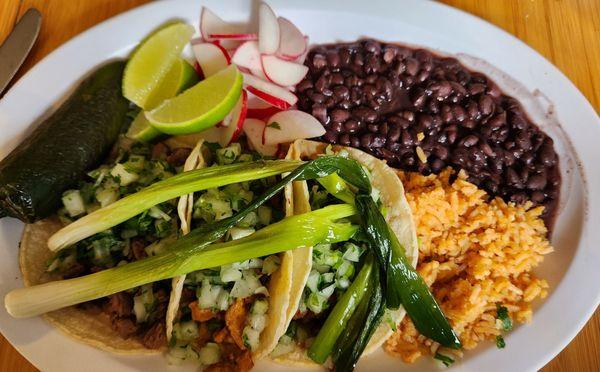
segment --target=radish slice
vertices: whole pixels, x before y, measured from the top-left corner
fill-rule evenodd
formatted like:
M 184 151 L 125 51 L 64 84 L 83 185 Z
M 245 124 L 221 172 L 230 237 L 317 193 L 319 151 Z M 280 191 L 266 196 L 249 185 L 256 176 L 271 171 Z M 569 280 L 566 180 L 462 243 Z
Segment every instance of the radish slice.
M 305 77 L 308 72 L 308 67 L 300 64 L 283 60 L 275 56 L 269 55 L 264 55 L 261 57 L 263 70 L 268 79 L 272 82 L 282 86 L 292 86 L 298 84 Z
M 280 41 L 280 32 L 279 23 L 275 14 L 268 4 L 264 3 L 260 3 L 259 12 L 259 49 L 261 53 L 272 54 L 276 52 L 279 47 Z
M 266 120 L 276 113 L 281 110 L 275 107 L 274 107 L 256 96 L 250 93 L 248 99 L 248 103 L 247 118 L 253 118 L 262 120 Z
M 298 57 L 295 61 L 297 63 L 303 65 L 309 52 L 309 48 L 308 47 L 309 43 L 309 39 L 308 36 L 304 36 L 305 42 L 307 47 L 306 48 L 303 54 Z
M 244 83 L 247 87 L 248 91 L 270 104 L 280 109 L 285 110 L 287 109 L 296 103 L 298 99 L 294 94 L 287 90 L 272 83 L 260 79 L 254 76 L 242 72 L 244 79 Z
M 253 33 L 239 33 L 235 34 L 210 34 L 209 37 L 211 39 L 219 39 L 232 40 L 241 41 L 258 40 L 258 35 Z
M 262 142 L 262 138 L 265 127 L 265 122 L 261 121 L 262 120 L 247 118 L 243 125 L 243 130 L 247 138 L 249 143 L 252 147 L 255 150 L 259 153 L 266 156 L 273 156 L 277 153 L 279 146 L 275 145 L 264 145 Z
M 243 124 L 247 115 L 247 108 L 248 96 L 246 91 L 242 89 L 242 94 L 231 112 L 223 121 L 224 126 L 222 129 L 222 135 L 219 141 L 219 144 L 224 147 L 236 141 L 242 131 Z
M 258 42 L 254 41 L 246 41 L 237 48 L 233 55 L 232 60 L 233 63 L 239 66 L 247 68 L 251 70 L 262 69 L 261 58 L 258 46 Z
M 244 26 L 228 23 L 207 8 L 206 7 L 202 7 L 200 18 L 200 32 L 204 41 L 212 41 L 217 39 L 215 38 L 211 38 L 210 35 L 215 34 L 221 35 L 228 34 L 245 34 Z M 236 47 L 239 43 L 237 40 L 223 40 L 223 47 L 227 48 L 227 49 Z
M 220 45 L 213 43 L 202 43 L 193 45 L 192 48 L 195 56 L 203 75 L 206 78 L 213 75 L 226 67 L 230 64 L 230 59 L 226 50 Z
M 264 140 L 265 145 L 273 145 L 283 143 L 288 143 L 298 139 L 304 139 L 318 137 L 324 135 L 326 131 L 318 120 L 311 115 L 298 110 L 290 110 L 286 111 L 282 111 L 273 115 L 268 121 L 265 127 Z
M 280 43 L 277 52 L 278 55 L 284 59 L 289 60 L 294 60 L 301 56 L 307 50 L 307 41 L 299 29 L 289 20 L 283 17 L 278 17 L 278 21 L 280 30 Z
M 269 81 L 269 79 L 265 74 L 263 70 L 262 66 L 258 69 L 251 69 L 250 72 L 252 75 L 256 77 L 265 81 Z

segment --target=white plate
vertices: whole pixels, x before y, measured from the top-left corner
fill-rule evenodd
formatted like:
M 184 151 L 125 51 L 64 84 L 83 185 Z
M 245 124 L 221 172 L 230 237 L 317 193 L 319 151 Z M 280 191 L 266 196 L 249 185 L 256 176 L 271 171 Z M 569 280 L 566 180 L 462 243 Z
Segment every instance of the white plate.
M 531 117 L 553 136 L 560 155 L 564 181 L 561 209 L 553 239 L 556 252 L 548 256 L 538 273 L 551 283 L 550 296 L 536 308 L 533 324 L 519 327 L 508 335 L 506 349 L 498 350 L 490 343 L 466 354 L 464 360 L 454 365 L 452 371 L 520 371 L 537 370 L 549 361 L 575 336 L 597 307 L 600 297 L 600 249 L 600 195 L 588 194 L 586 190 L 600 190 L 600 147 L 596 144 L 600 134 L 600 120 L 588 102 L 566 77 L 540 55 L 505 32 L 477 18 L 437 3 L 416 0 L 322 1 L 317 2 L 272 0 L 276 12 L 291 19 L 316 43 L 355 39 L 364 36 L 425 46 L 451 54 L 460 54 L 461 60 L 492 75 L 507 92 L 523 100 Z M 166 20 L 180 18 L 197 25 L 201 3 L 181 0 L 155 2 L 115 17 L 89 30 L 62 46 L 34 67 L 0 102 L 0 159 L 7 155 L 48 111 L 53 110 L 80 79 L 97 65 L 108 59 L 125 56 L 149 32 Z M 37 367 L 45 371 L 163 370 L 168 366 L 162 357 L 125 357 L 108 354 L 70 340 L 38 318 L 22 320 L 11 319 L 2 306 L 0 313 L 0 330 L 17 349 Z M 22 285 L 17 263 L 17 248 L 23 225 L 14 219 L 2 219 L 0 223 L 0 296 Z M 358 370 L 423 370 L 433 366 L 427 360 L 411 367 L 380 352 L 361 361 Z M 251 3 L 243 0 L 230 1 L 208 0 L 202 3 L 228 20 L 245 21 L 251 12 Z M 258 370 L 294 370 L 292 368 L 260 363 Z M 562 125 L 562 129 L 553 121 L 556 117 Z M 492 69 L 482 59 L 501 70 Z

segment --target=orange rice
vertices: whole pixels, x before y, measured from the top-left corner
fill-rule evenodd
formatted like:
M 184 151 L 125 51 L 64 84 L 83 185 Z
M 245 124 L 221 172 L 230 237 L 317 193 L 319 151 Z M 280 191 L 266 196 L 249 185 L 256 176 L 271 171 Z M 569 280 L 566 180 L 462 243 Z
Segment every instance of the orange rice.
M 531 203 L 521 206 L 505 202 L 499 198 L 490 200 L 485 192 L 465 180 L 466 176 L 462 171 L 453 183 L 453 171 L 447 170 L 438 175 L 424 176 L 414 173 L 398 173 L 404 185 L 409 203 L 413 212 L 420 244 L 418 270 L 433 292 L 459 337 L 465 349 L 473 349 L 481 340 L 495 340 L 502 332 L 502 324 L 497 318 L 497 305 L 506 306 L 512 320 L 522 323 L 531 321 L 532 315 L 531 302 L 537 298 L 544 298 L 547 294 L 548 282 L 535 277 L 531 270 L 542 262 L 544 255 L 554 251 L 546 237 L 547 230 L 540 216 L 544 207 L 531 208 Z M 412 363 L 422 355 L 435 354 L 439 345 L 419 334 L 407 316 L 399 326 L 397 331 L 384 345 L 386 351 L 401 358 L 406 362 Z

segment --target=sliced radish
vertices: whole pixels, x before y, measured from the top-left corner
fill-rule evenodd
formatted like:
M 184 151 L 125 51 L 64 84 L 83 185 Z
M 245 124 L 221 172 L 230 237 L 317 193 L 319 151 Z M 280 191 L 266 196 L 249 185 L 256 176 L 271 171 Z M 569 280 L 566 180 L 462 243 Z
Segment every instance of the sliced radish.
M 273 156 L 277 153 L 279 146 L 275 145 L 263 145 L 262 140 L 263 133 L 266 124 L 262 120 L 247 118 L 243 125 L 243 130 L 247 138 L 249 143 L 252 147 L 256 151 L 263 155 L 269 156 Z
M 233 54 L 232 58 L 232 62 L 237 65 L 243 67 L 253 70 L 262 68 L 261 61 L 261 56 L 258 47 L 258 42 L 254 41 L 246 41 L 237 48 Z
M 276 52 L 279 47 L 280 41 L 280 32 L 279 23 L 275 14 L 267 3 L 261 2 L 259 9 L 259 49 L 261 53 L 272 54 Z
M 308 36 L 304 36 L 305 42 L 307 47 L 306 48 L 303 54 L 298 57 L 294 62 L 303 65 L 309 52 L 309 48 L 308 47 L 309 43 L 309 39 Z
M 276 113 L 282 111 L 252 94 L 249 94 L 248 99 L 248 104 L 247 117 L 254 118 L 262 120 L 266 120 Z
M 297 102 L 298 98 L 294 94 L 287 90 L 272 83 L 263 80 L 249 74 L 243 73 L 244 83 L 247 87 L 248 91 L 270 104 L 282 110 L 286 110 Z
M 261 68 L 257 69 L 251 69 L 250 72 L 252 75 L 256 77 L 265 81 L 269 81 L 269 79 L 265 74 L 263 70 L 262 65 Z
M 278 17 L 278 21 L 280 30 L 280 43 L 277 52 L 278 55 L 284 59 L 289 60 L 295 60 L 303 54 L 307 48 L 307 41 L 302 33 L 291 21 L 283 17 Z
M 262 55 L 261 59 L 262 61 L 263 71 L 270 81 L 282 86 L 292 86 L 298 84 L 305 77 L 308 72 L 308 67 L 303 65 L 281 59 L 275 56 L 269 55 Z
M 211 35 L 218 34 L 216 35 L 233 34 L 245 34 L 245 27 L 240 25 L 228 23 L 207 8 L 206 7 L 202 7 L 200 18 L 200 32 L 204 41 L 212 41 L 218 38 L 211 38 Z M 240 43 L 236 40 L 223 40 L 222 46 L 226 48 L 233 48 Z
M 226 67 L 230 64 L 229 56 L 226 50 L 221 46 L 211 42 L 207 43 L 202 43 L 193 45 L 192 48 L 203 75 L 206 78 L 213 75 Z
M 222 131 L 222 135 L 219 141 L 220 145 L 224 147 L 236 141 L 242 131 L 243 125 L 247 115 L 247 109 L 248 95 L 246 91 L 242 89 L 242 94 L 231 112 L 224 120 L 223 124 L 225 125 Z
M 258 35 L 254 33 L 238 33 L 234 34 L 210 34 L 209 37 L 211 39 L 218 39 L 242 41 L 257 40 L 258 40 Z
M 274 114 L 268 121 L 265 127 L 264 140 L 264 145 L 270 145 L 293 142 L 294 140 L 318 137 L 324 135 L 326 131 L 318 120 L 311 115 L 298 110 L 287 110 Z

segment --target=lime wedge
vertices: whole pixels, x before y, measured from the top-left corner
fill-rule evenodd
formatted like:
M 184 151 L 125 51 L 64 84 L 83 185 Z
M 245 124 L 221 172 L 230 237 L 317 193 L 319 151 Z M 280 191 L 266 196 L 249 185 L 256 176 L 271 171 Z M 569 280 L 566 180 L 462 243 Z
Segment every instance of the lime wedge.
M 183 23 L 175 23 L 156 32 L 143 42 L 134 52 L 127 64 L 125 69 L 122 87 L 124 96 L 135 104 L 144 109 L 152 108 L 159 104 L 166 99 L 171 97 L 164 94 L 176 91 L 178 87 L 174 79 L 166 80 L 167 76 L 179 57 L 183 48 L 189 41 L 194 32 L 194 27 Z
M 241 94 L 243 80 L 242 75 L 236 66 L 232 64 L 173 98 L 166 100 L 153 110 L 146 112 L 146 117 L 155 128 L 164 133 L 175 135 L 188 134 L 204 130 L 220 122 L 233 108 Z
M 183 91 L 198 82 L 198 77 L 196 72 L 192 66 L 186 61 L 182 59 L 177 59 L 175 63 L 164 79 L 162 84 L 155 89 L 162 92 L 160 94 L 166 98 L 170 98 Z M 126 136 L 133 139 L 144 142 L 149 141 L 162 134 L 162 133 L 150 125 L 145 116 L 145 112 L 141 111 L 132 122 Z

